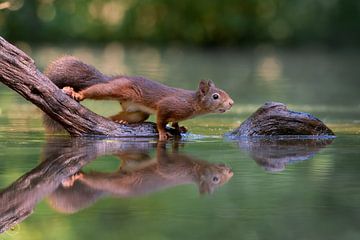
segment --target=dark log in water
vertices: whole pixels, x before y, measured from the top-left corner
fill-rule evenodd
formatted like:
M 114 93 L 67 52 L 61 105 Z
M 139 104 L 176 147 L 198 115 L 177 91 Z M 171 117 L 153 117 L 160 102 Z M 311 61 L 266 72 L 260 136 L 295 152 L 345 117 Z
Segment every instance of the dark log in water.
M 37 106 L 50 117 L 59 123 L 73 136 L 98 135 L 117 137 L 132 137 L 137 136 L 150 137 L 154 137 L 158 135 L 155 123 L 148 123 L 125 125 L 116 123 L 94 113 L 77 102 L 65 94 L 56 86 L 43 74 L 37 69 L 33 60 L 23 52 L 12 45 L 0 37 L 0 81 L 23 96 L 23 97 Z
M 281 103 L 273 102 L 267 102 L 254 113 L 236 129 L 230 133 L 226 134 L 231 137 L 267 136 L 290 135 L 300 135 L 323 136 L 334 136 L 334 133 L 322 121 L 308 113 L 291 111 L 287 109 L 287 106 Z

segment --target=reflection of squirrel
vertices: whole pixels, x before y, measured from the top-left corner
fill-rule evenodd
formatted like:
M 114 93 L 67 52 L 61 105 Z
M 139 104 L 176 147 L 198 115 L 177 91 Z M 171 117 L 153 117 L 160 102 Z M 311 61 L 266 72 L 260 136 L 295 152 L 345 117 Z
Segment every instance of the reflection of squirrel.
M 73 57 L 63 57 L 53 62 L 46 71 L 46 75 L 60 88 L 66 93 L 79 101 L 86 99 L 110 99 L 119 100 L 122 107 L 123 111 L 116 115 L 109 117 L 113 120 L 122 123 L 139 123 L 144 121 L 148 118 L 150 114 L 156 114 L 157 120 L 157 126 L 160 140 L 164 140 L 168 137 L 165 130 L 166 123 L 172 122 L 172 126 L 180 133 L 178 122 L 199 115 L 209 113 L 222 113 L 230 109 L 233 104 L 233 101 L 226 92 L 216 87 L 212 81 L 208 81 L 202 80 L 197 91 L 193 91 L 169 87 L 157 82 L 141 77 L 130 77 L 126 76 L 108 77 L 101 73 L 93 67 L 84 63 Z
M 165 144 L 158 143 L 156 158 L 152 158 L 145 152 L 138 149 L 129 149 L 117 154 L 121 159 L 121 166 L 119 170 L 111 173 L 99 172 L 92 172 L 86 173 L 80 172 L 70 177 L 53 193 L 49 197 L 50 202 L 53 207 L 62 212 L 75 212 L 92 204 L 100 198 L 106 196 L 114 196 L 124 198 L 140 196 L 164 189 L 179 185 L 195 183 L 198 186 L 200 194 L 211 193 L 217 188 L 229 181 L 233 175 L 232 170 L 223 164 L 217 164 L 197 159 L 185 154 L 178 153 L 176 146 L 173 153 L 168 153 L 165 148 Z M 137 168 L 129 167 L 135 162 L 139 163 Z

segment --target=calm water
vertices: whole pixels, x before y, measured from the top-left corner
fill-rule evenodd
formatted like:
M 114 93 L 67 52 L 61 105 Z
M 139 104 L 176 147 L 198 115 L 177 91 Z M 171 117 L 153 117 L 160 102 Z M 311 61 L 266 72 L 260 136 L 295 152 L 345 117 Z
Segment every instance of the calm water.
M 0 85 L 0 189 L 0 221 L 2 225 L 20 216 L 19 223 L 1 235 L 0 239 L 226 239 L 360 239 L 360 233 L 360 160 L 360 86 L 359 51 L 332 51 L 308 49 L 294 50 L 277 50 L 266 46 L 251 50 L 219 50 L 211 51 L 191 49 L 183 50 L 175 48 L 160 50 L 146 47 L 126 49 L 115 43 L 99 48 L 56 48 L 48 46 L 35 48 L 22 45 L 35 59 L 39 67 L 43 69 L 47 62 L 65 53 L 74 54 L 109 74 L 124 73 L 147 76 L 173 86 L 195 89 L 200 78 L 211 78 L 219 86 L 229 92 L 236 102 L 234 109 L 222 115 L 210 115 L 183 122 L 192 133 L 180 142 L 169 141 L 166 145 L 159 144 L 153 139 L 126 140 L 112 139 L 71 139 L 65 136 L 45 136 L 40 111 L 4 86 Z M 222 134 L 236 127 L 261 104 L 269 100 L 285 102 L 294 110 L 311 112 L 326 122 L 338 134 L 336 139 L 304 140 L 242 139 L 237 141 L 222 139 Z M 118 103 L 88 101 L 86 105 L 100 114 L 109 115 L 118 111 Z

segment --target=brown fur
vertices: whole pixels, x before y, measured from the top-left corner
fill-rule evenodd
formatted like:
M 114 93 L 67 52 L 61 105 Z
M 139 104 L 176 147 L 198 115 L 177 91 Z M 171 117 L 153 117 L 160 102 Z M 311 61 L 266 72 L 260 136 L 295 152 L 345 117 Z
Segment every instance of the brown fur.
M 151 114 L 156 114 L 157 120 L 157 128 L 159 132 L 159 140 L 166 140 L 168 137 L 165 130 L 166 123 L 172 122 L 177 131 L 179 132 L 178 122 L 199 115 L 209 113 L 222 113 L 230 109 L 234 102 L 225 91 L 218 89 L 212 81 L 201 80 L 197 91 L 193 91 L 177 88 L 170 87 L 143 77 L 138 77 L 120 76 L 112 78 L 106 77 L 91 66 L 84 63 L 72 57 L 63 57 L 51 64 L 46 72 L 48 77 L 67 94 L 79 101 L 86 99 L 107 99 L 118 100 L 122 107 L 123 111 L 116 115 L 109 117 L 113 120 L 122 123 L 137 123 L 145 121 Z M 214 99 L 214 94 L 218 95 L 218 99 Z

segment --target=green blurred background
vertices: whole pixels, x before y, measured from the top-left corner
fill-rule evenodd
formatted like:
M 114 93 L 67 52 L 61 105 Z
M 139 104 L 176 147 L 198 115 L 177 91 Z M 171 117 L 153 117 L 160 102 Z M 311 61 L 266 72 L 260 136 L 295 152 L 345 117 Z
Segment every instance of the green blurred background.
M 254 45 L 262 43 L 270 43 L 290 46 L 307 44 L 324 44 L 330 46 L 359 46 L 360 40 L 360 0 L 294 0 L 290 1 L 274 0 L 196 0 L 79 0 L 75 1 L 71 0 L 1 0 L 0 5 L 0 34 L 11 42 L 22 41 L 30 43 L 59 42 L 63 43 L 86 42 L 95 43 L 119 40 L 124 43 L 149 43 L 158 45 L 179 44 L 202 46 L 224 46 Z
M 222 0 L 76 0 L 0 0 L 0 35 L 33 57 L 39 69 L 44 69 L 48 63 L 65 54 L 73 55 L 108 74 L 142 75 L 175 87 L 196 89 L 199 79 L 210 78 L 231 95 L 236 104 L 229 113 L 208 115 L 189 120 L 183 123 L 195 137 L 186 141 L 181 152 L 207 161 L 227 163 L 233 170 L 235 176 L 214 195 L 200 198 L 194 186 L 181 186 L 137 199 L 105 198 L 88 209 L 69 215 L 56 212 L 46 200 L 41 202 L 30 217 L 5 234 L 1 235 L 0 239 L 120 239 L 246 239 L 360 239 L 359 223 L 360 215 L 359 161 L 360 107 L 359 91 L 360 87 L 360 0 L 354 0 Z M 264 171 L 249 155 L 235 143 L 222 139 L 222 134 L 236 127 L 262 104 L 268 100 L 284 102 L 293 110 L 309 112 L 320 118 L 334 130 L 338 136 L 334 143 L 309 160 L 290 165 L 281 173 L 273 174 Z M 4 188 L 36 166 L 40 161 L 46 137 L 41 121 L 41 112 L 15 92 L 0 83 L 0 188 Z M 101 115 L 108 116 L 119 111 L 119 103 L 87 101 L 85 105 Z M 114 159 L 103 158 L 88 166 L 88 170 L 114 171 L 120 163 Z M 208 136 L 197 140 L 196 134 Z

